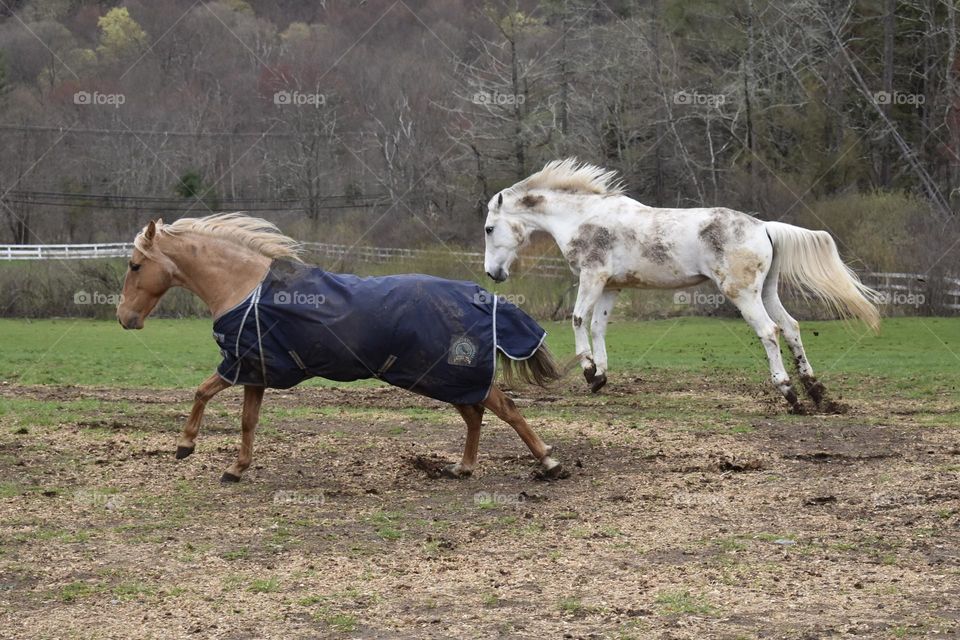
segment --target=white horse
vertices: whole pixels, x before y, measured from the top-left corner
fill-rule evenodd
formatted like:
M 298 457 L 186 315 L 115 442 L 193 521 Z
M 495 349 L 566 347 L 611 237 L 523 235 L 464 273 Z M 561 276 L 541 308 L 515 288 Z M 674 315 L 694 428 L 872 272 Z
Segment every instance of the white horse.
M 763 222 L 741 212 L 723 208 L 653 209 L 627 197 L 615 173 L 571 159 L 549 162 L 542 170 L 495 195 L 489 202 L 485 230 L 485 272 L 496 282 L 507 280 L 513 261 L 534 230 L 551 234 L 580 282 L 572 319 L 577 354 L 585 377 L 595 393 L 606 383 L 607 357 L 604 333 L 618 293 L 624 288 L 677 289 L 712 280 L 759 336 L 768 357 L 772 381 L 797 413 L 803 410 L 781 359 L 778 333 L 782 332 L 793 355 L 805 391 L 819 408 L 826 402 L 825 393 L 804 352 L 797 321 L 787 313 L 778 296 L 779 278 L 824 302 L 842 317 L 857 316 L 876 332 L 880 321 L 875 292 L 861 283 L 853 271 L 841 261 L 832 237 L 826 232 L 809 230 L 778 222 Z M 584 320 L 592 313 L 592 350 Z

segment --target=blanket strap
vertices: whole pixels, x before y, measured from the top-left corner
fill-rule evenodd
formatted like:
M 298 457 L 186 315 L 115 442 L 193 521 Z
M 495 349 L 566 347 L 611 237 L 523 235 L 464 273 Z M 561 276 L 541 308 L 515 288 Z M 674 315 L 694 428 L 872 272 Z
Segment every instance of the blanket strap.
M 294 361 L 297 366 L 302 370 L 306 372 L 307 368 L 295 350 L 289 350 L 288 353 Z
M 381 378 L 384 373 L 397 361 L 397 356 L 391 354 L 380 368 L 375 374 L 377 378 Z
M 266 367 L 263 354 L 261 327 L 259 313 L 259 304 L 262 284 L 256 288 L 255 295 L 254 311 L 257 334 L 258 355 L 260 363 L 262 378 L 264 386 L 269 386 L 267 375 Z
M 250 301 L 247 306 L 238 329 L 234 353 L 236 360 L 234 364 L 236 372 L 230 384 L 237 384 L 241 372 L 240 359 L 240 344 L 243 331 L 251 309 L 255 307 L 260 289 L 260 284 L 250 296 Z

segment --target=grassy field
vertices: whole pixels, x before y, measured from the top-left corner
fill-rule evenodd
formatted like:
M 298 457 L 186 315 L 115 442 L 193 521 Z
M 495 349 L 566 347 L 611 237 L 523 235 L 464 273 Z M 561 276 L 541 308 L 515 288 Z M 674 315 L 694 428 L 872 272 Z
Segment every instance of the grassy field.
M 218 350 L 212 338 L 211 322 L 206 319 L 150 319 L 143 331 L 125 332 L 115 322 L 83 319 L 41 320 L 31 321 L 0 319 L 0 380 L 22 384 L 80 385 L 131 388 L 173 388 L 194 386 L 211 373 L 219 361 Z M 921 394 L 954 387 L 957 367 L 960 362 L 960 319 L 938 318 L 896 318 L 885 320 L 881 335 L 873 335 L 857 324 L 808 321 L 802 327 L 807 352 L 818 373 L 867 376 L 884 386 L 900 387 L 905 379 L 911 381 L 912 392 Z M 640 371 L 651 368 L 721 373 L 735 371 L 754 376 L 758 383 L 768 375 L 763 349 L 749 327 L 741 320 L 689 318 L 637 322 L 613 322 L 607 332 L 611 371 Z M 573 333 L 566 322 L 545 323 L 550 348 L 561 360 L 573 355 Z
M 431 470 L 458 458 L 465 434 L 460 418 L 447 406 L 374 383 L 334 384 L 313 381 L 294 390 L 268 393 L 252 466 L 239 486 L 217 482 L 237 452 L 239 392 L 227 391 L 210 404 L 194 456 L 178 462 L 172 454 L 196 384 L 213 370 L 219 358 L 207 320 L 150 320 L 142 332 L 124 332 L 113 322 L 84 320 L 0 321 L 0 637 L 75 638 L 523 637 L 694 638 L 919 637 L 960 633 L 960 400 L 960 318 L 889 319 L 878 337 L 834 321 L 803 323 L 808 354 L 831 393 L 850 406 L 844 415 L 791 415 L 769 384 L 761 347 L 744 322 L 683 317 L 651 322 L 615 322 L 608 333 L 612 372 L 605 392 L 591 396 L 577 372 L 551 389 L 515 389 L 516 403 L 570 471 L 568 479 L 546 483 L 532 477 L 534 464 L 513 431 L 490 416 L 484 423 L 479 469 L 469 481 L 438 480 Z M 549 344 L 560 357 L 570 356 L 573 336 L 567 323 L 552 323 Z

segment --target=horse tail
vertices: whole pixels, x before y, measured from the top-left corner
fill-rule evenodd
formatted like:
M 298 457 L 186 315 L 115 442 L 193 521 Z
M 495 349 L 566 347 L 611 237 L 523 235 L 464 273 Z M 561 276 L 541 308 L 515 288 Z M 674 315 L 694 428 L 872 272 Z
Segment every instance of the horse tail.
M 545 344 L 541 344 L 531 356 L 522 360 L 514 360 L 498 350 L 497 354 L 498 366 L 501 372 L 504 383 L 513 387 L 518 381 L 543 387 L 564 377 L 569 370 L 559 365 Z
M 857 317 L 875 332 L 879 332 L 880 316 L 877 304 L 879 293 L 863 284 L 855 273 L 841 259 L 833 239 L 828 232 L 810 230 L 787 224 L 770 221 L 763 225 L 773 245 L 774 261 L 786 282 L 808 297 L 816 297 L 843 318 Z

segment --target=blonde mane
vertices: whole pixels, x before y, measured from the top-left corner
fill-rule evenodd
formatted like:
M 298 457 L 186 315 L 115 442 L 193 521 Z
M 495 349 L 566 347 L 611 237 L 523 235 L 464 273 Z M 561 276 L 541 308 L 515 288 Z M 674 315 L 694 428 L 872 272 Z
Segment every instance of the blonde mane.
M 200 218 L 182 218 L 170 224 L 157 223 L 157 234 L 175 236 L 191 233 L 220 238 L 251 250 L 269 258 L 287 258 L 299 261 L 300 245 L 297 241 L 281 233 L 275 224 L 262 219 L 236 212 L 210 215 Z M 150 254 L 150 248 L 146 242 L 143 230 L 134 239 L 134 246 L 143 253 Z
M 584 194 L 591 194 L 607 196 L 624 194 L 625 187 L 618 177 L 617 172 L 586 163 L 581 163 L 574 157 L 549 162 L 544 168 L 512 186 L 507 191 L 514 193 L 530 191 L 534 189 L 544 189 Z

